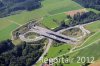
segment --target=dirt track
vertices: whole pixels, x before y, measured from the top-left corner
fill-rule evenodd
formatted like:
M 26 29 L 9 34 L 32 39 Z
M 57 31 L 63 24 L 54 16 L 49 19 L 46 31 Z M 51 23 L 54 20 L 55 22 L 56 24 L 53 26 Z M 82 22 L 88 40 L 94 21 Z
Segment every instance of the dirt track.
M 65 12 L 65 14 L 72 16 L 73 16 L 78 13 L 87 12 L 87 10 L 85 9 L 78 9 L 80 10 L 76 10 Z

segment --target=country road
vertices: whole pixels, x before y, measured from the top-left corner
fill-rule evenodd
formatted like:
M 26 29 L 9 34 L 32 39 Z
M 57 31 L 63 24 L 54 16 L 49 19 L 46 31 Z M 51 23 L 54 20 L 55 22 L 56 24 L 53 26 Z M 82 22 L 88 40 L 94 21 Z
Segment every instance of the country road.
M 51 47 L 53 40 L 51 39 L 49 39 L 49 41 L 45 51 L 43 53 L 36 63 L 42 60 L 44 57 L 48 52 L 50 47 Z

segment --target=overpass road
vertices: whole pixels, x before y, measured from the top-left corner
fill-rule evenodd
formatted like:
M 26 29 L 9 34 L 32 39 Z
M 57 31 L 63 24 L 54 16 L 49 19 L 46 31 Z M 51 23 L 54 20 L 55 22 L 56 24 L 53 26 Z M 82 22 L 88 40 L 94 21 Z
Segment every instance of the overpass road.
M 34 26 L 29 30 L 32 31 L 43 36 L 56 40 L 67 43 L 70 41 L 68 40 L 75 41 L 79 41 L 75 38 L 74 38 L 60 34 L 60 33 L 52 31 L 48 29 L 37 26 Z

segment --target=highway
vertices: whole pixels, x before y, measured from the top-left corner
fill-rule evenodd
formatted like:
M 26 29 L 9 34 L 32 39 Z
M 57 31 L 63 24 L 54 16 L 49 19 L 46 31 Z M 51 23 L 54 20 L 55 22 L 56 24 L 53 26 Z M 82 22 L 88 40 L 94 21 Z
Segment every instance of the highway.
M 91 33 L 83 27 L 85 25 L 79 25 L 72 27 L 71 27 L 64 29 L 60 30 L 57 32 L 52 31 L 48 29 L 35 25 L 36 26 L 33 25 L 31 29 L 27 32 L 23 34 L 19 35 L 19 38 L 23 41 L 29 42 L 38 41 L 46 37 L 48 38 L 62 42 L 70 44 L 76 44 L 77 40 L 78 42 L 80 37 L 81 39 L 84 35 L 85 37 L 87 33 Z M 75 38 L 63 35 L 60 33 L 66 30 L 71 29 L 72 28 L 80 28 L 82 30 L 83 34 L 83 35 L 78 38 Z M 33 32 L 38 34 L 41 35 L 33 39 L 25 38 L 25 34 L 30 33 L 28 32 Z
M 69 43 L 69 39 L 71 41 L 78 41 L 76 40 L 78 39 L 74 38 L 60 34 L 60 33 L 52 31 L 48 29 L 37 26 L 33 26 L 30 30 L 30 31 L 34 31 L 33 32 L 46 37 L 56 40 L 67 43 Z
M 19 35 L 19 38 L 23 41 L 29 42 L 36 41 L 43 39 L 45 37 L 55 40 L 60 41 L 65 43 L 74 44 L 75 41 L 79 41 L 75 38 L 74 38 L 60 34 L 59 32 L 55 32 L 45 28 L 37 26 L 33 26 L 29 31 L 23 34 Z M 28 32 L 33 32 L 39 34 L 40 36 L 34 39 L 25 38 L 25 34 L 30 33 Z

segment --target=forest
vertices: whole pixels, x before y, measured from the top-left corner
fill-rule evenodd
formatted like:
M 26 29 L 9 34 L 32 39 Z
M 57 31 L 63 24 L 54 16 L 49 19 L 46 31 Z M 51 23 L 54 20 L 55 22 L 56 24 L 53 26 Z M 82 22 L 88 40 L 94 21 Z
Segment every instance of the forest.
M 6 40 L 1 42 L 0 43 L 0 66 L 31 66 L 32 65 L 36 62 L 43 52 L 43 44 L 33 46 L 29 44 L 28 44 L 25 42 L 23 42 L 19 45 L 15 46 L 12 42 L 11 40 Z
M 43 0 L 0 0 L 0 17 L 3 17 L 11 15 L 12 13 L 15 14 L 14 12 L 21 10 L 25 10 L 30 11 L 34 9 L 40 8 L 41 6 L 41 1 Z
M 66 17 L 69 18 L 70 22 L 69 21 L 69 26 L 73 26 L 77 25 L 82 24 L 90 23 L 94 21 L 100 20 L 100 14 L 97 14 L 91 11 L 83 13 L 78 13 L 73 16 L 74 17 L 68 16 Z
M 98 10 L 100 10 L 100 0 L 72 0 L 87 8 L 92 8 Z

